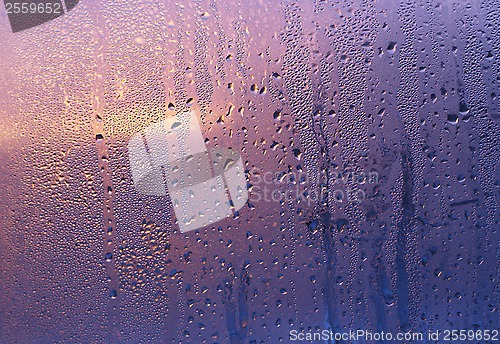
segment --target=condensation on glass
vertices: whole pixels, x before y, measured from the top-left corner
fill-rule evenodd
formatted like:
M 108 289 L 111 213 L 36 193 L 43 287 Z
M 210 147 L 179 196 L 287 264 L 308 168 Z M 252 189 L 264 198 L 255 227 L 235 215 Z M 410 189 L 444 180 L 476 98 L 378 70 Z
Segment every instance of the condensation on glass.
M 493 330 L 498 326 L 499 169 L 499 1 L 299 1 L 264 2 L 196 1 L 87 1 L 82 1 L 64 15 L 21 32 L 12 32 L 6 12 L 0 7 L 0 228 L 0 343 L 289 343 L 291 332 L 368 330 L 374 332 L 423 332 L 448 329 Z M 130 148 L 139 136 L 146 152 L 151 153 L 144 132 L 185 113 L 195 114 L 203 137 L 186 137 L 209 153 L 228 149 L 235 154 L 232 164 L 240 164 L 235 189 L 244 205 L 227 198 L 224 213 L 184 233 L 167 187 L 161 194 L 141 192 L 134 183 Z M 210 172 L 211 157 L 182 156 L 178 159 L 203 159 L 196 173 Z M 163 166 L 145 189 L 169 182 Z M 192 202 L 206 208 L 204 201 L 186 190 L 179 202 Z M 221 179 L 213 189 L 231 187 Z

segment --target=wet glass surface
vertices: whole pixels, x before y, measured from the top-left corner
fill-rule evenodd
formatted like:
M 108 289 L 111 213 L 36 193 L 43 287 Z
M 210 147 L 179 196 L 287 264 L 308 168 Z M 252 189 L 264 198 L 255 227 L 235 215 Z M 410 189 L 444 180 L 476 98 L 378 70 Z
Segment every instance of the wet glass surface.
M 4 8 L 0 8 L 0 280 L 0 343 L 291 343 L 290 332 L 307 333 L 328 330 L 341 333 L 359 329 L 388 333 L 457 330 L 498 330 L 499 188 L 499 1 L 357 1 L 243 2 L 221 1 L 82 1 L 65 2 L 65 14 L 34 27 L 15 33 Z M 133 137 L 142 137 L 145 157 L 156 152 L 147 134 L 151 127 L 175 130 L 170 118 L 191 112 L 197 116 L 202 137 L 187 134 L 165 157 L 158 157 L 152 186 L 179 182 L 179 203 L 190 201 L 189 216 L 206 216 L 207 205 L 192 185 L 218 175 L 201 193 L 224 187 L 230 198 L 213 199 L 212 210 L 224 206 L 224 214 L 182 232 L 171 193 L 144 193 L 134 180 L 130 144 Z M 208 152 L 231 150 L 237 154 L 214 167 L 215 157 L 189 164 L 204 149 Z M 240 157 L 247 188 L 227 173 Z M 234 196 L 248 192 L 248 201 L 241 207 Z M 167 163 L 179 160 L 180 172 Z M 196 141 L 201 150 L 188 153 Z

